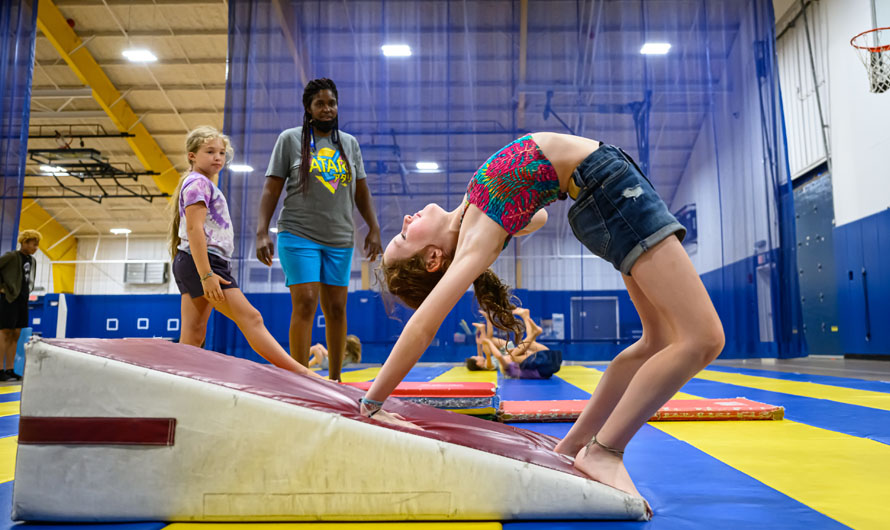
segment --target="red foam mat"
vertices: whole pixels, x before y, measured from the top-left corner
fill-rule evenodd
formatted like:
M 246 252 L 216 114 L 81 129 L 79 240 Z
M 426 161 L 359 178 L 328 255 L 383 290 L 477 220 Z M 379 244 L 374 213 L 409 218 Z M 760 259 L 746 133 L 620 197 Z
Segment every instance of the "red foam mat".
M 781 420 L 784 416 L 784 407 L 761 403 L 743 398 L 723 398 L 725 399 L 669 400 L 649 421 L 741 420 Z M 501 401 L 498 416 L 501 421 L 522 422 L 563 422 L 576 420 L 587 403 L 587 400 L 565 400 L 561 401 Z
M 493 397 L 495 393 L 495 387 L 494 383 L 478 382 L 401 382 L 391 395 L 395 397 L 447 397 L 451 398 L 462 397 Z M 372 382 L 349 382 L 344 384 L 364 390 L 369 390 Z

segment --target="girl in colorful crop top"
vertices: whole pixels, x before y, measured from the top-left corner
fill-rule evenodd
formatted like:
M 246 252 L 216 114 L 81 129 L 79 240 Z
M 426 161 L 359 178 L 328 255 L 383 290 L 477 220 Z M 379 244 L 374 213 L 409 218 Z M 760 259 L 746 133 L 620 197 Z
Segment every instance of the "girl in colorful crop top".
M 634 495 L 638 493 L 623 464 L 623 449 L 648 418 L 691 378 L 720 354 L 724 341 L 722 326 L 712 303 L 681 242 L 685 232 L 632 159 L 619 148 L 576 136 L 542 132 L 519 138 L 497 152 L 482 165 L 469 184 L 466 203 L 449 212 L 434 204 L 404 218 L 400 232 L 390 241 L 384 253 L 383 274 L 388 289 L 406 305 L 415 309 L 377 378 L 360 402 L 361 413 L 380 421 L 417 429 L 405 418 L 382 410 L 383 403 L 432 341 L 441 323 L 471 284 L 478 302 L 496 327 L 522 335 L 522 324 L 512 316 L 509 290 L 490 269 L 509 236 L 525 235 L 538 229 L 548 220 L 544 206 L 567 194 L 575 200 L 567 217 L 575 235 L 593 254 L 604 258 L 619 270 L 642 321 L 643 336 L 614 358 L 578 421 L 554 450 L 575 458 L 575 468 L 594 479 Z

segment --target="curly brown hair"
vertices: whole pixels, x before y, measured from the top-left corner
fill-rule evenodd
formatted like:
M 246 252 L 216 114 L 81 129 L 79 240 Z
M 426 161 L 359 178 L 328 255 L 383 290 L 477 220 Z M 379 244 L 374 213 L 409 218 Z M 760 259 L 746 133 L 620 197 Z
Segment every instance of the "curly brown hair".
M 416 311 L 444 275 L 453 260 L 448 256 L 443 257 L 442 265 L 436 270 L 428 271 L 423 257 L 432 244 L 409 258 L 382 263 L 381 268 L 383 283 L 388 291 L 399 299 L 406 306 Z M 510 290 L 490 268 L 473 281 L 475 299 L 494 326 L 515 336 L 514 341 L 518 343 L 524 331 L 524 324 L 513 317 L 512 310 L 518 307 L 512 302 L 516 299 Z

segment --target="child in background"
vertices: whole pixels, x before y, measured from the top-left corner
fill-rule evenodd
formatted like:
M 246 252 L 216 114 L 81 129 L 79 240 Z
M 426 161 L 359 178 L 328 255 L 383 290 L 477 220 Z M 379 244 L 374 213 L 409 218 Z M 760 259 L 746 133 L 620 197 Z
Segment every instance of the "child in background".
M 495 370 L 490 358 L 494 357 L 499 362 L 505 376 L 516 379 L 548 379 L 559 370 L 562 360 L 561 351 L 551 349 L 535 340 L 544 331 L 530 317 L 530 311 L 525 308 L 515 308 L 512 313 L 522 318 L 526 328 L 526 336 L 517 348 L 512 342 L 493 336 L 493 326 L 486 316 L 486 324 L 474 324 L 477 328 L 476 337 L 477 351 L 481 350 L 482 355 L 466 358 L 467 368 L 472 371 L 479 370 Z
M 300 374 L 321 377 L 293 360 L 264 326 L 262 317 L 241 292 L 231 274 L 231 260 L 234 249 L 234 236 L 226 199 L 217 186 L 220 170 L 231 160 L 233 153 L 228 137 L 210 126 L 201 126 L 190 132 L 185 140 L 190 170 L 180 180 L 172 201 L 171 250 L 174 277 L 181 294 L 181 343 L 200 347 L 205 340 L 207 322 L 214 308 L 236 323 L 254 350 L 261 356 L 278 367 Z
M 342 366 L 344 368 L 351 364 L 357 364 L 361 362 L 361 355 L 362 347 L 359 338 L 355 335 L 346 335 L 345 353 Z M 323 370 L 329 370 L 328 351 L 322 344 L 314 344 L 310 349 L 310 356 L 309 367 L 319 366 Z
M 0 373 L 0 381 L 18 381 L 22 378 L 14 372 L 13 367 L 21 329 L 29 326 L 29 311 L 28 302 L 29 294 L 33 290 L 36 262 L 32 255 L 38 250 L 41 234 L 35 230 L 24 230 L 19 235 L 20 249 L 7 252 L 0 259 L 0 338 L 0 349 L 3 353 L 4 370 Z

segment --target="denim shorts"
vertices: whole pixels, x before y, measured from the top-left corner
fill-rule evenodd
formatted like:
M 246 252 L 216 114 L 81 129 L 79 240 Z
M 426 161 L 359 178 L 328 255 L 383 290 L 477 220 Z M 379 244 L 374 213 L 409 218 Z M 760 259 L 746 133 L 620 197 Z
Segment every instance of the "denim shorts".
M 577 239 L 594 254 L 608 261 L 623 274 L 628 275 L 636 261 L 643 253 L 671 235 L 676 235 L 681 242 L 685 238 L 686 230 L 670 212 L 649 181 L 631 157 L 618 147 L 603 144 L 577 167 L 572 176 L 574 183 L 572 196 L 575 200 L 568 213 L 568 220 Z
M 333 286 L 348 286 L 350 278 L 353 253 L 353 247 L 343 248 L 326 246 L 288 232 L 280 231 L 277 239 L 280 262 L 285 274 L 286 286 L 305 283 L 316 282 Z

